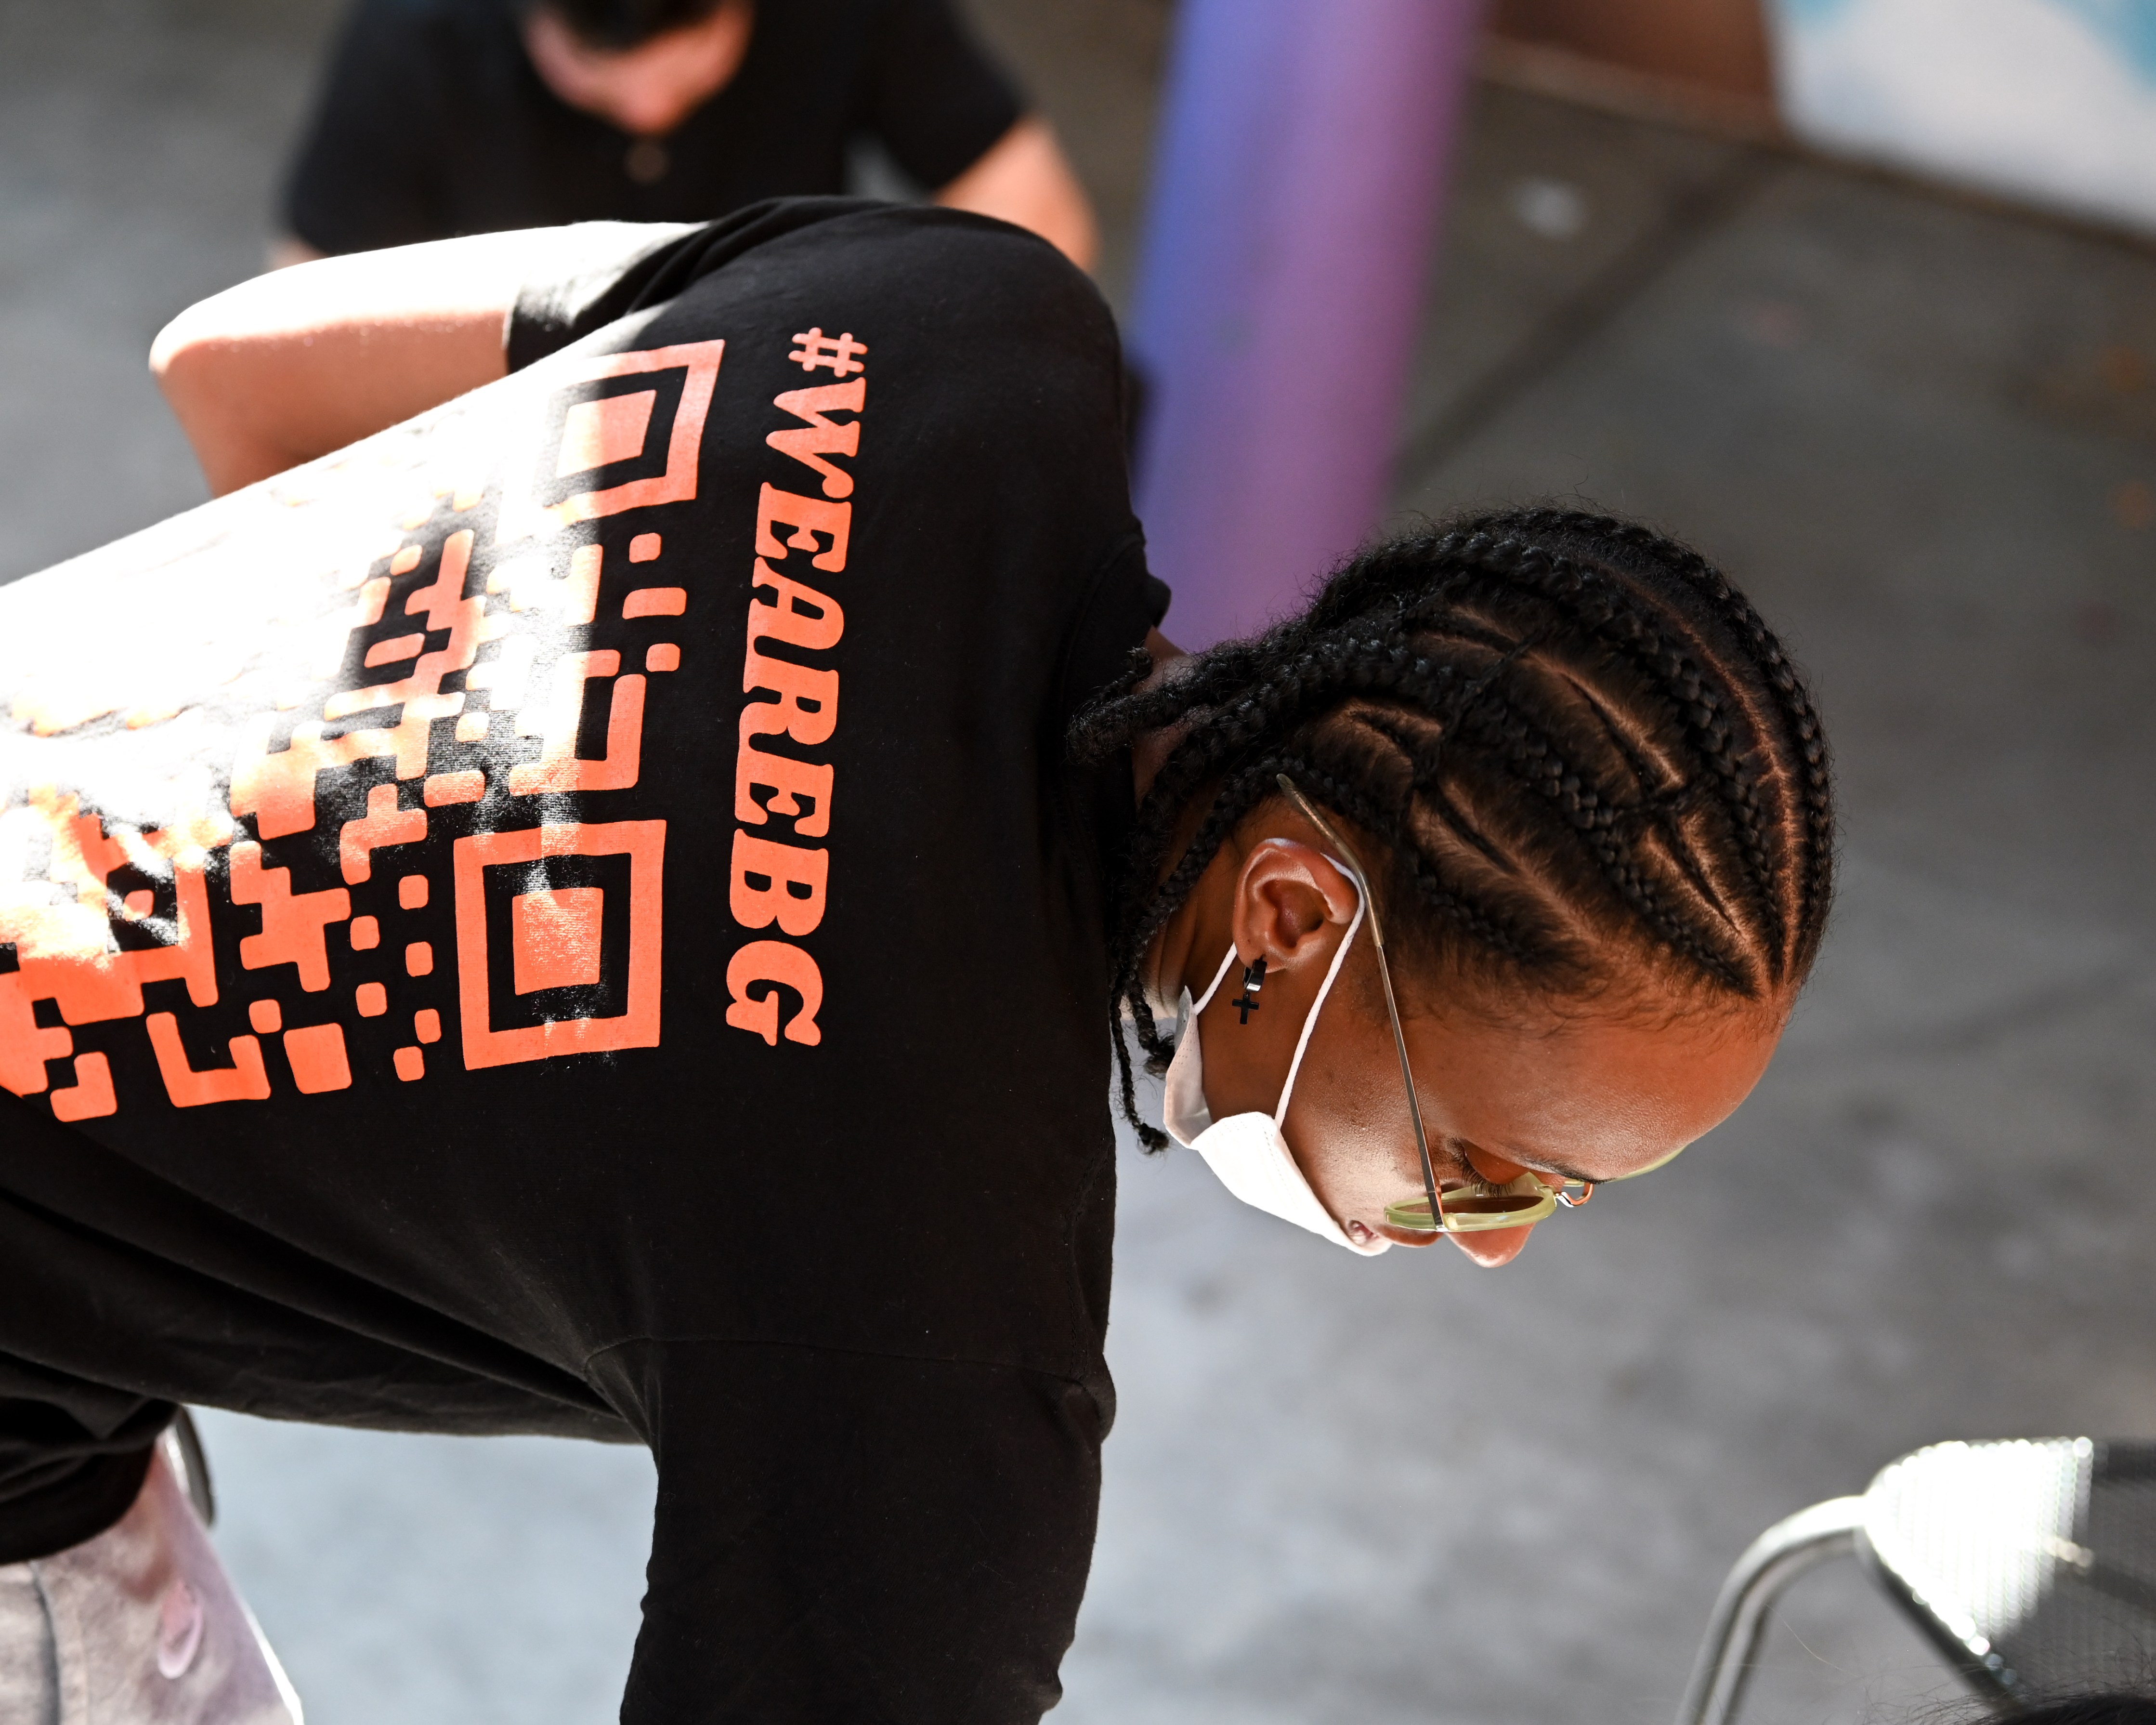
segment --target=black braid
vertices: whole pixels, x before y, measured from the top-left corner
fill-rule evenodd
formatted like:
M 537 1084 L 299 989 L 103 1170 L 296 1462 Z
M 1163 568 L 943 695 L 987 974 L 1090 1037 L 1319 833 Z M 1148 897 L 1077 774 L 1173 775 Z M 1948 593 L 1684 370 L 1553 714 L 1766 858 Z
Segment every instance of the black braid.
M 1554 589 L 1558 597 L 1576 593 L 1584 602 L 1582 611 L 1599 636 L 1620 644 L 1657 676 L 1678 717 L 1691 730 L 1695 748 L 1722 792 L 1752 879 L 1763 880 L 1768 868 L 1763 819 L 1746 763 L 1735 754 L 1732 730 L 1722 699 L 1686 647 L 1668 639 L 1645 620 L 1620 607 L 1614 595 L 1595 591 L 1596 582 L 1563 557 L 1530 553 L 1520 559 L 1515 575 L 1521 580 Z M 1780 906 L 1771 896 L 1758 905 L 1771 924 L 1774 945 L 1780 945 Z
M 1800 984 L 1818 951 L 1834 878 L 1831 778 L 1824 731 L 1802 677 L 1748 600 L 1703 557 L 1634 523 L 1555 508 L 1528 508 L 1484 515 L 1373 547 L 1336 572 L 1305 613 L 1246 641 L 1223 643 L 1152 682 L 1143 656 L 1070 727 L 1074 757 L 1101 759 L 1145 733 L 1178 727 L 1179 738 L 1140 806 L 1112 950 L 1111 1002 L 1157 1074 L 1173 1053 L 1147 998 L 1148 955 L 1224 844 L 1276 790 L 1282 772 L 1364 835 L 1391 941 L 1409 959 L 1504 997 L 1589 996 L 1650 971 L 1712 999 L 1767 1002 Z M 1129 1046 L 1116 1037 L 1122 1108 L 1149 1147 L 1167 1141 L 1138 1118 Z
M 1835 852 L 1830 758 L 1824 729 L 1803 677 L 1750 602 L 1720 570 L 1692 549 L 1660 538 L 1645 527 L 1617 518 L 1539 508 L 1496 518 L 1502 523 L 1526 531 L 1579 531 L 1598 535 L 1648 556 L 1666 559 L 1671 569 L 1716 607 L 1722 621 L 1740 636 L 1757 660 L 1784 723 L 1797 741 L 1808 868 L 1797 884 L 1799 898 L 1792 920 L 1811 931 L 1812 943 L 1799 948 L 1801 966 L 1809 968 L 1832 895 Z

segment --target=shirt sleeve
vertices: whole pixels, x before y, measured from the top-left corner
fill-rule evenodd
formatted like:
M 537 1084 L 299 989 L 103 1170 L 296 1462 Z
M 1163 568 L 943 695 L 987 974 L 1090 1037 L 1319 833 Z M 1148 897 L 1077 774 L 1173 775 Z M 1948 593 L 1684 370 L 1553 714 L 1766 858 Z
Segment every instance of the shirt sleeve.
M 522 286 L 512 308 L 505 337 L 508 369 L 519 370 L 624 312 L 640 287 L 701 229 L 697 224 L 590 222 L 557 229 L 548 276 Z
M 287 232 L 319 250 L 334 255 L 449 237 L 430 167 L 447 146 L 439 64 L 444 44 L 404 0 L 359 0 L 332 51 L 309 126 L 286 182 L 281 218 Z
M 139 1491 L 154 1442 L 177 1411 L 175 1403 L 95 1383 L 0 1352 L 0 1564 L 19 1563 L 66 1549 L 105 1530 L 126 1513 Z
M 1004 1725 L 1034 1721 L 1060 1697 L 1058 1668 L 1071 1638 L 1091 1558 L 1097 1511 L 1101 1412 L 1088 1389 L 1068 1380 L 1010 1367 L 767 1344 L 644 1341 L 609 1350 L 594 1374 L 650 1417 L 660 1482 L 644 1616 L 622 1710 L 623 1725 L 670 1725 L 686 1719 L 753 1719 L 763 1725 L 821 1725 L 834 1720 Z
M 956 15 L 948 0 L 895 0 L 884 14 L 870 77 L 869 125 L 901 168 L 924 187 L 938 189 L 957 178 L 991 148 L 1024 113 L 1024 95 Z

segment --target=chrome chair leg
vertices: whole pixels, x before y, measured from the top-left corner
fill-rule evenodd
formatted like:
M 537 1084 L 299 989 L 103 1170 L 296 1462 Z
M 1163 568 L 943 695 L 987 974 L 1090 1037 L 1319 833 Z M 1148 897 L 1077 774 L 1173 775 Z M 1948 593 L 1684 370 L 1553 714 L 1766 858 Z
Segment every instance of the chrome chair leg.
M 1792 1582 L 1823 1561 L 1855 1553 L 1866 1501 L 1861 1496 L 1847 1496 L 1821 1502 L 1790 1516 L 1763 1533 L 1738 1561 L 1720 1591 L 1676 1719 L 1676 1725 L 1733 1725 L 1774 1601 Z

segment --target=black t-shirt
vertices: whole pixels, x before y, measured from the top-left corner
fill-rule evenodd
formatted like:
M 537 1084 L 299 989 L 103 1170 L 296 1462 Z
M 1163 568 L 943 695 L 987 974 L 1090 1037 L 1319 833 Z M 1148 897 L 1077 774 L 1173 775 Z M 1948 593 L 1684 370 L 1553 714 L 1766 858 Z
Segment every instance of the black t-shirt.
M 706 221 L 762 198 L 842 192 L 850 140 L 871 136 L 922 186 L 942 187 L 975 162 L 1021 116 L 1018 95 L 951 12 L 949 0 L 762 0 L 745 58 L 733 79 L 657 147 L 641 147 L 610 123 L 565 105 L 537 76 L 522 45 L 516 0 L 359 0 L 335 51 L 314 119 L 288 183 L 283 219 L 294 235 L 325 252 L 342 253 L 480 232 L 597 220 Z
M 168 1401 L 383 1429 L 560 1433 L 648 1442 L 660 1475 L 649 1591 L 624 1714 L 630 1721 L 1029 1720 L 1052 1702 L 1088 1563 L 1111 1388 L 1102 1359 L 1113 1203 L 1103 909 L 1107 862 L 1130 821 L 1130 773 L 1070 770 L 1060 739 L 1075 705 L 1122 669 L 1152 618 L 1120 451 L 1116 337 L 1095 291 L 1044 241 L 957 213 L 803 199 L 685 232 L 567 235 L 614 260 L 526 296 L 511 346 L 530 368 L 351 450 L 0 591 L 0 1562 L 84 1537 L 117 1512 Z

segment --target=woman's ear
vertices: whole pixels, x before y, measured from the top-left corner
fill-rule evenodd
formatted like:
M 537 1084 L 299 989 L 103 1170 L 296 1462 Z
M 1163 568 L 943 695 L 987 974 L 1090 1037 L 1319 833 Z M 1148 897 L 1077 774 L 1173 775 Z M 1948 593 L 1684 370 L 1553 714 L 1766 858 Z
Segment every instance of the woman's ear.
M 1353 880 L 1319 850 L 1291 838 L 1270 837 L 1260 841 L 1245 857 L 1237 879 L 1231 930 L 1239 955 L 1246 965 L 1262 955 L 1271 968 L 1291 970 L 1332 949 L 1327 925 L 1347 924 L 1355 914 L 1359 893 Z

